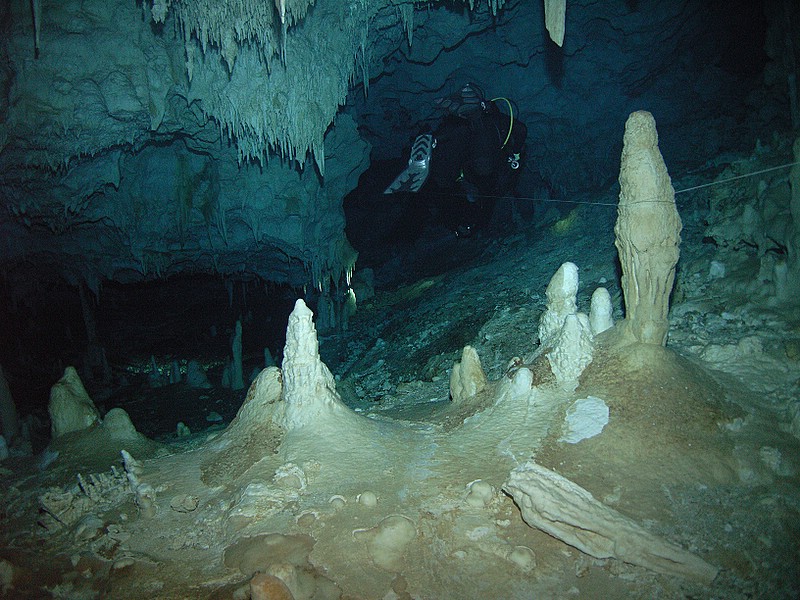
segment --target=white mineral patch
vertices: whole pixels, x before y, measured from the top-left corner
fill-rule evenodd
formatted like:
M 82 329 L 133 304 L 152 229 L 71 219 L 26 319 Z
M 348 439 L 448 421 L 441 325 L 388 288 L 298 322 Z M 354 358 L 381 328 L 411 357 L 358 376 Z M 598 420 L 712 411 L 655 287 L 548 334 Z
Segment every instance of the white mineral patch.
M 520 568 L 523 572 L 527 573 L 533 570 L 536 566 L 536 562 L 535 555 L 532 549 L 526 546 L 516 546 L 512 552 L 508 556 L 509 560 Z
M 329 500 L 329 504 L 336 509 L 342 508 L 346 503 L 346 499 L 343 495 L 332 495 Z
M 726 268 L 725 264 L 721 262 L 713 259 L 710 263 L 709 272 L 709 277 L 712 279 L 719 279 L 725 277 L 726 273 Z
M 374 492 L 370 491 L 365 491 L 360 494 L 356 497 L 357 502 L 367 507 L 373 507 L 377 505 L 377 496 Z
M 559 441 L 574 444 L 597 435 L 601 432 L 609 420 L 609 409 L 603 400 L 596 397 L 591 396 L 577 400 L 567 409 L 564 431 Z
M 228 513 L 228 517 L 240 518 L 248 520 L 276 513 L 284 508 L 288 503 L 297 501 L 299 496 L 296 490 L 286 489 L 277 489 L 272 485 L 262 481 L 249 483 L 241 494 L 238 502 Z
M 494 489 L 489 483 L 482 480 L 477 480 L 468 484 L 467 488 L 469 491 L 465 502 L 470 506 L 478 508 L 482 508 L 488 505 L 492 500 L 494 493 Z
M 529 394 L 532 388 L 533 376 L 532 372 L 528 368 L 522 367 L 517 370 L 512 379 L 511 392 L 512 397 L 520 397 Z
M 300 490 L 304 490 L 307 485 L 307 477 L 304 471 L 299 467 L 291 463 L 288 463 L 281 466 L 277 469 L 273 478 L 274 482 L 281 488 L 288 488 Z
M 488 526 L 480 526 L 471 530 L 466 533 L 466 537 L 472 541 L 477 541 L 488 536 L 494 532 L 493 528 Z
M 416 527 L 413 521 L 403 515 L 390 515 L 373 528 L 352 531 L 354 538 L 366 542 L 370 556 L 375 564 L 386 571 L 397 571 L 401 569 L 403 564 L 403 554 L 406 547 L 417 535 Z
M 785 461 L 782 454 L 779 449 L 768 446 L 764 446 L 759 449 L 759 456 L 761 460 L 771 471 L 780 476 L 790 476 L 793 474 L 793 470 L 790 464 Z

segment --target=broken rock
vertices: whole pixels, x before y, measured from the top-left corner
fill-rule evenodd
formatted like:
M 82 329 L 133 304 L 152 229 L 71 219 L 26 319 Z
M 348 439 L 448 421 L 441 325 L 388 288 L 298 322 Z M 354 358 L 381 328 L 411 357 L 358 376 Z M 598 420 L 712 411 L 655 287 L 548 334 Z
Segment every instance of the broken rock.
M 589 555 L 599 559 L 614 558 L 667 575 L 676 575 L 709 585 L 715 578 L 719 570 L 695 555 L 670 542 L 652 534 L 625 516 L 595 499 L 590 492 L 551 470 L 529 461 L 513 469 L 503 488 L 514 500 L 520 509 L 524 522 L 545 532 Z

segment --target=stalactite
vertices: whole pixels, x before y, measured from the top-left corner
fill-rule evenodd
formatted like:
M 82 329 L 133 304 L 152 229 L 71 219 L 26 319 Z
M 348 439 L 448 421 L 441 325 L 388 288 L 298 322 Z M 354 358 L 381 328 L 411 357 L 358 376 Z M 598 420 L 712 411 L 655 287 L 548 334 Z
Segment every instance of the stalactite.
M 406 33 L 409 47 L 411 47 L 413 42 L 414 16 L 414 7 L 413 3 L 405 3 L 398 7 L 401 20 Z
M 563 45 L 565 26 L 566 0 L 544 0 L 545 20 L 546 28 L 552 41 L 560 47 Z
M 391 1 L 373 2 L 358 0 L 348 3 L 331 0 L 274 0 L 268 3 L 249 0 L 152 0 L 152 19 L 161 22 L 170 11 L 174 14 L 177 30 L 183 34 L 187 75 L 206 115 L 217 122 L 230 141 L 236 145 L 240 162 L 255 159 L 265 165 L 271 152 L 275 152 L 288 161 L 297 161 L 302 168 L 308 158 L 313 159 L 322 175 L 325 171 L 323 136 L 346 97 L 355 73 L 360 69 L 366 95 L 369 81 L 369 55 L 368 42 L 369 22 Z M 415 2 L 407 0 L 391 0 L 396 6 L 410 45 L 413 39 Z M 488 5 L 494 15 L 503 5 L 505 0 L 489 0 Z M 336 31 L 327 31 L 331 23 L 337 23 Z M 475 2 L 467 0 L 471 10 Z
M 34 42 L 35 56 L 38 58 L 40 50 L 40 37 L 42 13 L 41 8 L 41 0 L 31 0 L 31 4 L 34 32 Z

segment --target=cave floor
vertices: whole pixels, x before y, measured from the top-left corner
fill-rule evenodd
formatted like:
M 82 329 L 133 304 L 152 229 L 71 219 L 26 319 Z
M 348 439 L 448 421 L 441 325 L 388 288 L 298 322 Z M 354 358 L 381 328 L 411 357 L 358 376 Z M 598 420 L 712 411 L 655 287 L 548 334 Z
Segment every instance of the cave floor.
M 581 205 L 555 224 L 533 224 L 506 238 L 448 241 L 449 266 L 458 262 L 459 243 L 469 244 L 461 267 L 410 278 L 363 304 L 345 332 L 320 337 L 320 354 L 337 379 L 337 392 L 364 424 L 350 431 L 321 425 L 312 437 L 291 433 L 275 449 L 256 437 L 235 457 L 213 450 L 244 396 L 218 390 L 188 391 L 179 384 L 151 390 L 141 386 L 106 402 L 127 408 L 137 428 L 159 439 L 130 451 L 142 464 L 141 478 L 156 490 L 156 510 L 151 519 L 140 513 L 121 473 L 114 439 L 65 449 L 46 468 L 38 457 L 3 462 L 0 591 L 13 598 L 249 598 L 251 574 L 263 570 L 287 580 L 295 598 L 431 599 L 498 598 L 796 598 L 799 593 L 800 442 L 788 433 L 787 407 L 797 394 L 800 361 L 788 351 L 800 338 L 797 320 L 782 308 L 741 294 L 708 276 L 712 253 L 703 245 L 699 197 L 678 202 L 684 221 L 682 254 L 667 354 L 630 356 L 600 347 L 575 393 L 559 392 L 545 382 L 525 407 L 498 402 L 511 359 L 533 357 L 546 284 L 562 262 L 574 261 L 580 269 L 579 310 L 588 311 L 589 296 L 599 284 L 608 287 L 620 319 L 620 294 L 613 242 L 614 207 Z M 654 533 L 698 555 L 721 570 L 710 586 L 609 559 L 595 559 L 524 522 L 516 505 L 501 489 L 511 469 L 530 457 L 584 487 L 595 497 Z M 467 343 L 477 350 L 491 385 L 466 422 L 448 420 L 449 372 Z M 559 440 L 566 409 L 573 400 L 590 396 L 604 398 L 610 409 L 609 422 L 601 434 L 572 445 Z M 193 435 L 179 439 L 143 425 L 146 421 L 189 422 Z M 60 522 L 40 511 L 40 498 L 48 490 L 65 495 Z M 478 479 L 490 484 L 492 493 L 482 504 L 468 501 L 470 484 Z M 403 546 L 394 541 L 410 523 L 415 536 Z M 222 424 L 205 421 L 211 410 L 223 417 Z

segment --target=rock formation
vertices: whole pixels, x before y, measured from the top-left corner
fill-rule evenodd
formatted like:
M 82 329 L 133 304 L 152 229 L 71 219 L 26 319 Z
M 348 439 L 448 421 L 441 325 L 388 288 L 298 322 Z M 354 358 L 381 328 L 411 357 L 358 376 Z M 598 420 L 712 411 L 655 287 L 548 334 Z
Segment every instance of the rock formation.
M 672 290 L 679 253 L 681 222 L 674 202 L 674 190 L 665 164 L 658 147 L 658 136 L 653 116 L 647 111 L 638 111 L 631 114 L 626 122 L 619 179 L 620 187 L 617 222 L 615 228 L 617 248 L 622 269 L 622 284 L 625 306 L 625 319 L 622 325 L 623 335 L 631 341 L 665 345 L 669 326 L 667 318 L 670 294 Z
M 712 583 L 719 570 L 691 553 L 650 533 L 631 520 L 595 499 L 588 491 L 554 472 L 532 462 L 527 462 L 513 470 L 503 489 L 512 496 L 519 507 L 525 522 L 596 558 L 615 558 L 665 574 L 677 575 L 707 584 Z
M 450 379 L 450 395 L 453 402 L 458 403 L 477 394 L 485 388 L 487 384 L 486 376 L 482 368 L 479 356 L 473 347 L 468 345 L 463 348 L 461 360 L 454 363 Z
M 552 278 L 546 289 L 547 307 L 540 320 L 539 327 L 540 348 L 546 353 L 551 369 L 561 387 L 570 391 L 577 387 L 579 377 L 583 370 L 592 360 L 593 345 L 592 341 L 593 337 L 589 319 L 586 314 L 577 312 L 576 296 L 578 288 L 578 268 L 574 263 L 566 262 L 560 267 Z
M 69 366 L 65 370 L 64 375 L 51 389 L 48 411 L 51 419 L 51 436 L 56 438 L 64 434 L 89 428 L 100 421 L 100 415 L 96 407 L 86 391 L 74 367 Z
M 566 0 L 544 0 L 545 20 L 546 28 L 552 41 L 558 45 L 559 47 L 563 45 L 565 26 Z
M 332 415 L 343 415 L 352 413 L 341 401 L 336 391 L 334 378 L 327 366 L 320 360 L 316 330 L 313 321 L 313 314 L 302 299 L 298 299 L 289 318 L 282 366 L 283 386 L 283 413 L 278 418 L 277 423 L 287 429 L 299 428 L 309 424 L 317 419 Z
M 591 299 L 589 318 L 592 333 L 596 335 L 613 327 L 614 323 L 612 314 L 613 310 L 610 295 L 607 289 L 603 287 L 598 287 L 593 293 Z
M 208 389 L 212 387 L 211 383 L 209 381 L 204 369 L 197 360 L 191 360 L 187 363 L 186 382 L 190 387 L 197 388 Z
M 578 268 L 573 262 L 566 262 L 561 265 L 550 281 L 546 289 L 547 305 L 546 311 L 541 317 L 538 330 L 541 347 L 550 347 L 560 331 L 567 316 L 577 311 L 576 298 L 578 287 Z

